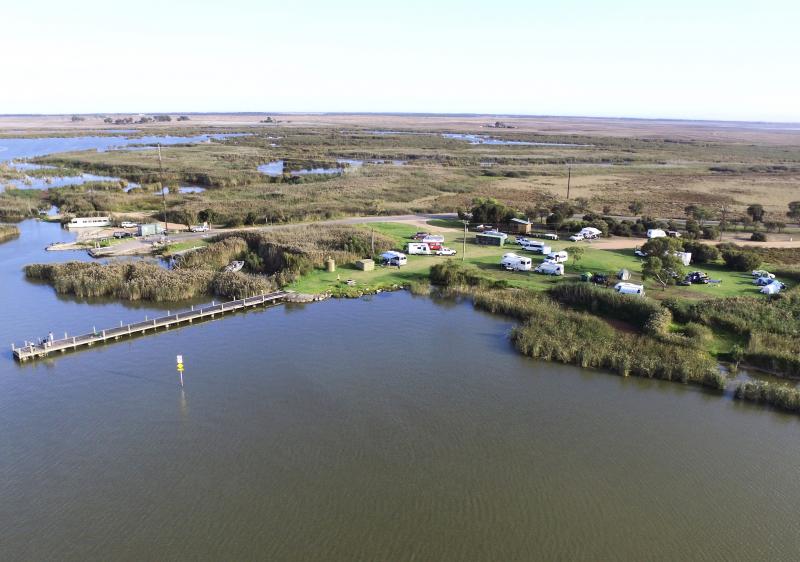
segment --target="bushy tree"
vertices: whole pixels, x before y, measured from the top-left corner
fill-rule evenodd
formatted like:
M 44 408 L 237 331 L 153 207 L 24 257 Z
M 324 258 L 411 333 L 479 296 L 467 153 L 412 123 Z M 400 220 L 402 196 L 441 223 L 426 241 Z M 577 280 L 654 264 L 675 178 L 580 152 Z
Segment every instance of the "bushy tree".
M 635 216 L 639 216 L 642 212 L 644 208 L 643 202 L 638 200 L 631 202 L 628 206 L 629 211 Z
M 722 257 L 727 267 L 736 271 L 751 271 L 757 269 L 761 263 L 761 258 L 755 252 L 726 247 L 722 251 Z
M 793 201 L 788 204 L 789 211 L 787 213 L 787 217 L 796 220 L 800 220 L 800 201 Z
M 692 253 L 692 263 L 699 264 L 711 263 L 718 260 L 720 256 L 719 250 L 714 246 L 697 241 L 686 241 L 683 243 L 684 251 Z
M 752 204 L 746 208 L 747 214 L 751 217 L 754 222 L 762 222 L 764 217 L 764 207 L 760 204 Z
M 577 263 L 581 260 L 585 253 L 585 248 L 578 246 L 570 246 L 565 249 L 570 257 Z
M 473 201 L 473 206 L 471 210 L 473 221 L 481 223 L 498 224 L 506 222 L 517 215 L 516 211 L 492 198 L 478 198 Z
M 684 250 L 681 240 L 674 238 L 658 238 L 650 240 L 642 246 L 642 251 L 648 255 L 644 262 L 642 272 L 644 278 L 653 280 L 660 284 L 664 290 L 669 285 L 674 284 L 678 278 L 682 277 L 684 273 L 684 267 L 682 262 L 675 254 Z

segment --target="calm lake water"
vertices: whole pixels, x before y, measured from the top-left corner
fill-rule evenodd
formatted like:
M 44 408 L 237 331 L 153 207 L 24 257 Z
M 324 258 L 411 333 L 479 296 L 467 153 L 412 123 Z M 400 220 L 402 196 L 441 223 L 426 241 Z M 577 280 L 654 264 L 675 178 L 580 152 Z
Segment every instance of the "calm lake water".
M 22 365 L 15 364 L 7 347 L 0 357 L 0 559 L 5 560 L 441 560 L 623 559 L 628 560 L 731 560 L 796 559 L 800 548 L 800 525 L 797 518 L 800 420 L 678 384 L 634 379 L 529 360 L 515 353 L 506 338 L 511 322 L 475 311 L 468 304 L 444 303 L 396 292 L 360 300 L 340 300 L 247 313 Z M 19 239 L 0 245 L 0 341 L 10 342 L 54 332 L 82 331 L 160 312 L 154 307 L 58 298 L 48 286 L 25 282 L 20 267 L 34 261 L 85 258 L 85 254 L 44 253 L 46 244 L 73 236 L 55 225 L 26 221 Z M 187 385 L 181 391 L 175 372 L 175 354 L 184 355 Z
M 161 144 L 166 145 L 207 142 L 211 140 L 218 140 L 243 135 L 243 133 L 221 134 L 187 136 L 153 135 L 138 137 L 116 136 L 88 136 L 33 138 L 0 138 L 0 162 L 64 152 L 84 150 L 108 150 L 135 145 Z

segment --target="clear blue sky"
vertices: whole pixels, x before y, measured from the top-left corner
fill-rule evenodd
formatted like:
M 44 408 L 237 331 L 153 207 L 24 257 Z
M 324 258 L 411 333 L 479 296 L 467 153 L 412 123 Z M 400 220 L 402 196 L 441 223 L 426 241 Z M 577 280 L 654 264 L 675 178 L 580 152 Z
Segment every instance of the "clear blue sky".
M 800 2 L 783 0 L 564 1 L 360 1 L 141 0 L 126 2 L 85 0 L 9 1 L 2 6 L 0 113 L 145 112 L 170 111 L 380 111 L 504 113 L 800 121 Z

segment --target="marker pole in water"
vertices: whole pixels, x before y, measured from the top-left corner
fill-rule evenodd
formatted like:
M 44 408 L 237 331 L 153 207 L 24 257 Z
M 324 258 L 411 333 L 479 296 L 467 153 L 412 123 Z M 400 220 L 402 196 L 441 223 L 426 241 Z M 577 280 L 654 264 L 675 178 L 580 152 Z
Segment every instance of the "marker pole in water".
M 177 366 L 177 370 L 179 374 L 180 384 L 180 385 L 183 389 L 184 386 L 183 375 L 184 368 L 182 355 L 177 355 L 176 358 Z

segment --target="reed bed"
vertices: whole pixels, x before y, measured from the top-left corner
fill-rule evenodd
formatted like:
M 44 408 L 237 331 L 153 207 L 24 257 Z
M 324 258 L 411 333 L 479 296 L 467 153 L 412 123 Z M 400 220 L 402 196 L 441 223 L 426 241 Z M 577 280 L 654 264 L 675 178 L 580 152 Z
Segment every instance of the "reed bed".
M 793 412 L 800 412 L 800 389 L 788 387 L 777 383 L 762 381 L 748 381 L 739 383 L 734 393 L 736 399 L 769 405 L 778 409 Z
M 0 224 L 0 243 L 13 239 L 19 236 L 19 231 L 18 227 L 14 225 L 4 224 Z
M 443 288 L 443 294 L 471 298 L 476 307 L 494 313 L 507 315 L 523 322 L 511 332 L 511 340 L 520 352 L 534 358 L 611 371 L 624 376 L 628 375 L 701 385 L 719 390 L 725 389 L 726 379 L 710 356 L 703 350 L 690 347 L 658 337 L 620 332 L 596 316 L 567 309 L 544 293 L 528 289 L 512 289 L 487 286 L 473 277 L 476 273 L 456 262 L 434 266 L 432 280 Z

